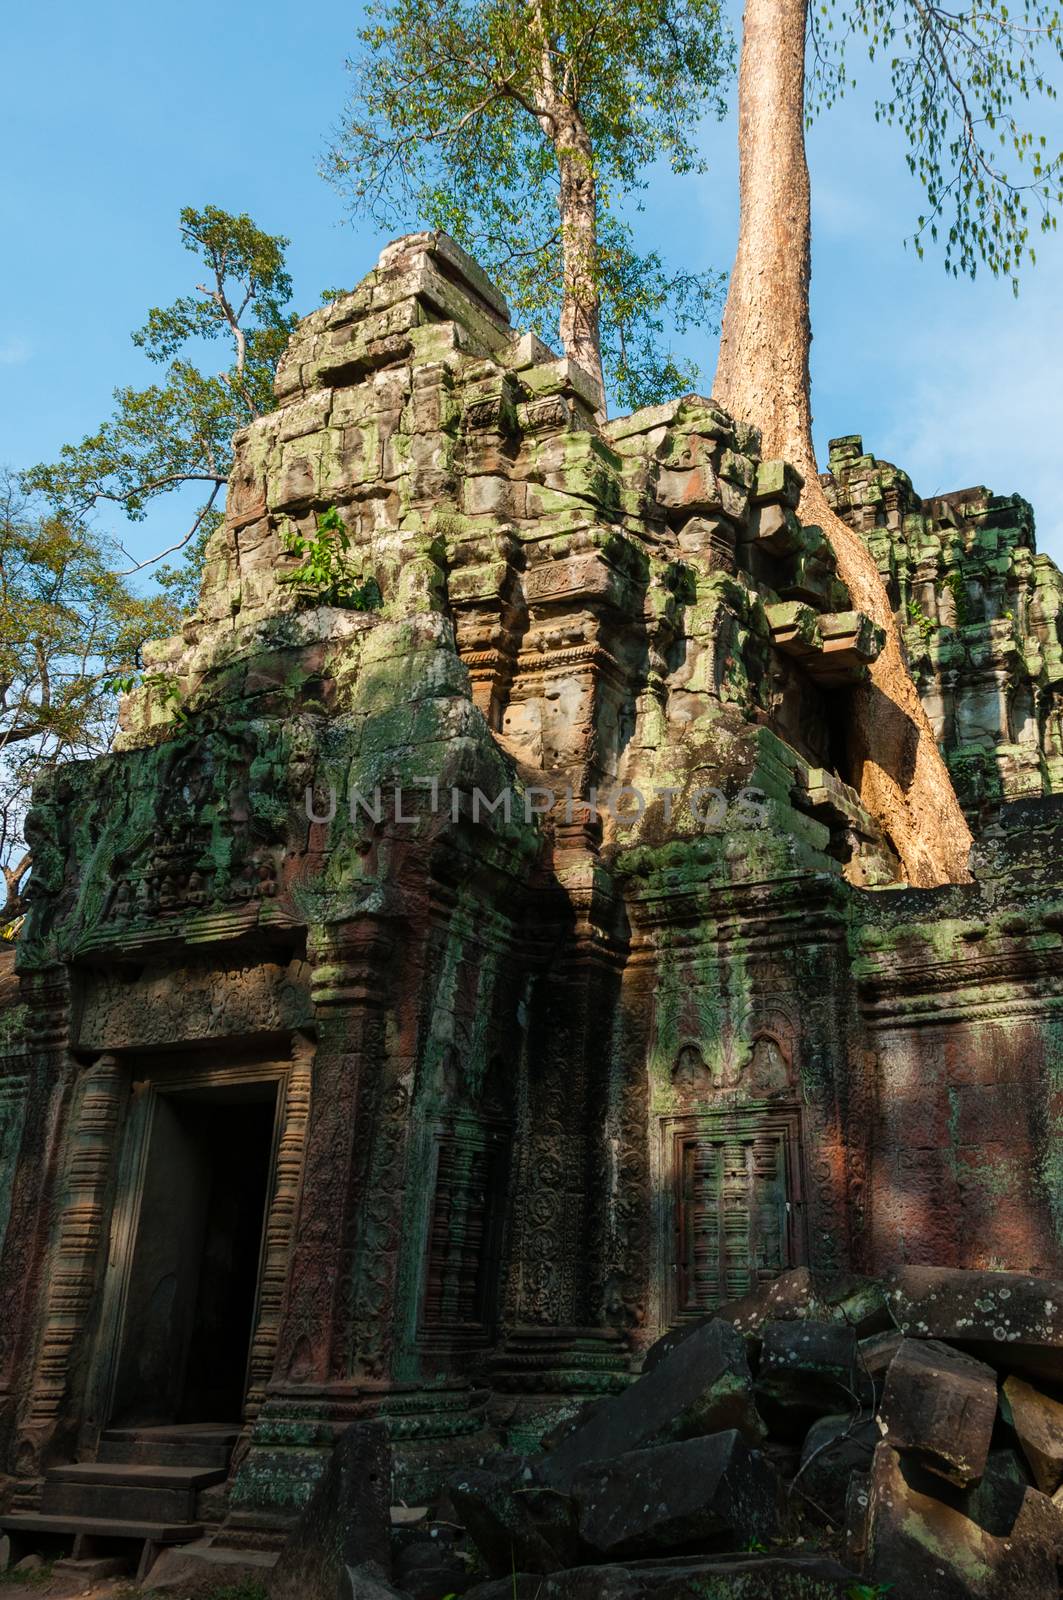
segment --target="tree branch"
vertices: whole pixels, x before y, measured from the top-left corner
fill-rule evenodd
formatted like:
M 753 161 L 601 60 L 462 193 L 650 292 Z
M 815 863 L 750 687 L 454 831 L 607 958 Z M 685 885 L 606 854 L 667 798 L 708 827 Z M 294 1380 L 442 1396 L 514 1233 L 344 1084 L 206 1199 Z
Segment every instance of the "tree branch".
M 130 568 L 116 573 L 117 577 L 126 577 L 158 562 L 164 557 L 185 547 L 195 536 L 212 507 L 216 496 L 226 480 L 217 480 L 206 504 L 201 510 L 191 528 L 179 541 L 150 558 L 136 564 Z M 123 548 L 123 553 L 127 555 L 131 554 Z

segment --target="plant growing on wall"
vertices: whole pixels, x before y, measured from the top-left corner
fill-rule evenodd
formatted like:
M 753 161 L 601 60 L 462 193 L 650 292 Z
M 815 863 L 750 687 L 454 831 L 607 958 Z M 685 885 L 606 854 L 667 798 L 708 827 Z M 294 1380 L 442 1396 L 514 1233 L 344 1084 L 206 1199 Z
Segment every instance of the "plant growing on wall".
M 551 340 L 557 330 L 565 353 L 591 375 L 603 400 L 607 383 L 624 405 L 640 405 L 690 388 L 696 374 L 660 348 L 665 313 L 670 311 L 681 327 L 707 317 L 721 288 L 720 277 L 668 269 L 657 250 L 640 255 L 612 203 L 645 186 L 648 166 L 661 159 L 681 173 L 703 169 L 695 138 L 702 117 L 722 115 L 734 54 L 718 0 L 427 0 L 376 0 L 358 37 L 354 96 L 326 168 L 357 210 L 391 226 L 418 218 L 450 232 L 470 249 L 511 301 L 519 321 Z
M 290 554 L 301 558 L 299 566 L 278 576 L 280 581 L 307 589 L 315 600 L 348 609 L 363 611 L 378 609 L 383 602 L 377 579 L 357 573 L 349 557 L 350 539 L 338 510 L 333 506 L 316 516 L 316 530 L 314 538 L 306 538 L 291 530 L 281 536 L 284 548 Z

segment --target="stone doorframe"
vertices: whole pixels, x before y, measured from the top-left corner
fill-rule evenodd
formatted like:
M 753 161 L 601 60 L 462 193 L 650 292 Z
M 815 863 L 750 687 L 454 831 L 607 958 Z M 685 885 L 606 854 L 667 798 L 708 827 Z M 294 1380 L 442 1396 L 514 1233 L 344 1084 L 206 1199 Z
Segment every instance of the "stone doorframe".
M 789 1260 L 782 1262 L 780 1270 L 805 1263 L 807 1255 L 806 1226 L 800 1110 L 795 1102 L 788 1100 L 782 1103 L 754 1102 L 698 1107 L 657 1118 L 657 1147 L 654 1161 L 657 1199 L 657 1270 L 652 1312 L 662 1332 L 680 1320 L 677 1304 L 677 1263 L 675 1257 L 677 1164 L 681 1147 L 694 1136 L 705 1133 L 715 1142 L 749 1139 L 750 1133 L 778 1141 L 783 1161 L 787 1210 L 786 1247 Z
M 150 1143 L 153 1110 L 161 1095 L 252 1083 L 275 1083 L 277 1096 L 242 1419 L 248 1425 L 260 1410 L 273 1370 L 301 1184 L 304 1148 L 310 1098 L 313 1043 L 297 1033 L 288 1061 L 266 1059 L 203 1067 L 170 1062 L 145 1072 L 142 1087 L 128 1116 L 117 1168 L 116 1199 L 111 1218 L 108 1252 L 101 1288 L 101 1304 L 80 1439 L 82 1453 L 93 1453 L 109 1418 L 113 1400 Z M 136 1079 L 142 1064 L 131 1060 L 123 1064 L 127 1091 Z

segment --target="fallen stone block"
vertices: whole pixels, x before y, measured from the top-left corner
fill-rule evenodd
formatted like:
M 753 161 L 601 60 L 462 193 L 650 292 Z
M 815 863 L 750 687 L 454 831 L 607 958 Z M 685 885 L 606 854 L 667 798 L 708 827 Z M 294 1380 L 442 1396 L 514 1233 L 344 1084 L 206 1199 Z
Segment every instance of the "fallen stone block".
M 1006 1447 L 990 1451 L 984 1473 L 979 1482 L 965 1491 L 956 1491 L 956 1498 L 950 1500 L 986 1532 L 1001 1537 L 1009 1535 L 1019 1514 L 1028 1488 L 1032 1486 L 1029 1470 L 1016 1450 Z M 948 1492 L 942 1487 L 936 1491 L 942 1495 Z
M 868 1518 L 870 1487 L 870 1471 L 852 1473 L 847 1488 L 845 1510 L 844 1539 L 844 1551 L 846 1560 L 859 1570 L 863 1568 L 866 1559 Z
M 385 1577 L 380 1568 L 372 1564 L 360 1564 L 353 1567 L 347 1567 L 340 1581 L 340 1586 L 337 1592 L 337 1600 L 408 1600 L 405 1592 L 397 1590 Z
M 963 1486 L 979 1480 L 985 1469 L 997 1410 L 997 1378 L 990 1367 L 939 1342 L 905 1339 L 888 1369 L 879 1415 L 879 1426 L 886 1441 L 896 1449 L 914 1453 L 923 1465 L 952 1483 Z
M 662 1336 L 645 1354 L 642 1373 L 648 1373 L 701 1328 L 715 1321 L 726 1321 L 740 1333 L 747 1334 L 755 1333 L 764 1321 L 783 1320 L 811 1315 L 814 1304 L 814 1287 L 811 1272 L 806 1268 L 795 1268 L 785 1272 L 748 1295 L 719 1307 L 712 1315 L 677 1328 Z
M 761 1360 L 754 1391 L 760 1408 L 773 1432 L 789 1437 L 803 1437 L 810 1425 L 820 1416 L 832 1414 L 862 1398 L 870 1400 L 871 1394 L 866 1381 L 858 1378 L 856 1362 L 856 1334 L 850 1326 L 807 1320 L 765 1324 L 762 1328 Z M 861 1386 L 869 1391 L 862 1397 Z
M 87 1593 L 97 1585 L 105 1583 L 110 1579 L 130 1574 L 130 1561 L 126 1558 L 113 1556 L 81 1559 L 63 1558 L 55 1562 L 52 1568 L 53 1580 L 60 1582 L 64 1587 L 68 1586 L 76 1592 Z
M 249 1586 L 266 1583 L 277 1559 L 276 1552 L 215 1545 L 210 1537 L 189 1544 L 167 1547 L 160 1552 L 140 1586 L 145 1594 L 176 1594 L 183 1600 L 187 1597 L 216 1591 L 219 1587 L 236 1589 L 242 1584 Z
M 992 1592 L 995 1600 L 1039 1600 L 1042 1592 L 1047 1596 L 1053 1594 L 1052 1583 L 1056 1584 L 1055 1594 L 1059 1594 L 1061 1569 L 1063 1565 L 1063 1515 L 1053 1501 L 1031 1487 L 1026 1492 L 1021 1509 L 1007 1537 L 997 1541 L 996 1566 L 996 1582 Z
M 465 1600 L 850 1600 L 860 1582 L 859 1577 L 829 1557 L 798 1555 L 776 1556 L 735 1555 L 709 1560 L 698 1557 L 683 1561 L 583 1567 L 543 1577 L 521 1573 L 470 1589 Z
M 813 1424 L 806 1436 L 795 1481 L 795 1490 L 828 1516 L 836 1526 L 844 1526 L 849 1485 L 853 1474 L 867 1474 L 880 1434 L 871 1412 L 851 1413 L 823 1416 Z
M 447 1485 L 455 1516 L 461 1521 L 491 1573 L 519 1571 L 548 1573 L 575 1563 L 579 1555 L 575 1507 L 567 1494 L 536 1481 L 530 1470 L 517 1473 L 480 1468 L 457 1473 Z
M 853 1273 L 814 1278 L 809 1268 L 792 1268 L 743 1297 L 720 1306 L 712 1315 L 669 1331 L 648 1349 L 643 1361 L 643 1373 L 648 1372 L 695 1331 L 713 1320 L 724 1320 L 745 1336 L 756 1336 L 764 1323 L 807 1319 L 850 1324 L 860 1340 L 893 1326 L 880 1282 Z
M 888 1369 L 904 1340 L 904 1335 L 895 1329 L 881 1332 L 858 1340 L 857 1363 L 860 1370 L 879 1388 L 883 1385 Z
M 274 1568 L 270 1589 L 272 1600 L 353 1600 L 349 1571 L 359 1573 L 365 1600 L 378 1600 L 366 1586 L 367 1582 L 384 1583 L 390 1574 L 391 1454 L 384 1423 L 377 1421 L 352 1424 L 339 1438 L 323 1474 Z
M 1051 1398 L 1016 1376 L 1010 1376 L 1004 1384 L 1001 1406 L 1002 1412 L 1014 1428 L 1024 1455 L 1030 1466 L 1036 1486 L 1045 1494 L 1052 1495 L 1063 1483 L 1063 1403 Z
M 1046 1497 L 1029 1487 L 1008 1536 L 996 1536 L 981 1527 L 958 1506 L 938 1497 L 935 1478 L 882 1442 L 877 1446 L 871 1472 L 868 1510 L 866 1572 L 871 1581 L 889 1585 L 900 1596 L 926 1596 L 936 1600 L 1059 1600 L 1058 1561 L 1063 1545 L 1063 1517 Z
M 893 1322 L 880 1281 L 855 1273 L 819 1276 L 815 1280 L 815 1299 L 817 1320 L 844 1323 L 852 1328 L 858 1341 L 893 1329 Z
M 463 1532 L 454 1520 L 431 1520 L 426 1517 L 420 1522 L 395 1523 L 395 1508 L 392 1508 L 392 1582 L 411 1600 L 437 1600 L 445 1594 L 461 1594 L 469 1585 L 469 1575 L 474 1558 L 471 1552 L 459 1547 L 463 1542 Z
M 537 1476 L 545 1483 L 563 1487 L 583 1466 L 658 1442 L 693 1437 L 733 1427 L 756 1431 L 758 1423 L 752 1401 L 752 1380 L 743 1339 L 726 1323 L 715 1321 L 701 1326 L 626 1390 L 604 1402 L 537 1467 Z
M 995 1365 L 1036 1379 L 1063 1382 L 1063 1282 L 1013 1273 L 981 1272 L 939 1267 L 909 1266 L 893 1270 L 884 1278 L 887 1300 L 899 1329 L 912 1337 L 939 1339 L 964 1346 Z
M 587 1467 L 573 1478 L 571 1493 L 577 1509 L 579 1534 L 584 1545 L 599 1556 L 649 1556 L 696 1549 L 724 1534 L 739 1545 L 776 1536 L 780 1528 L 781 1488 L 778 1478 L 762 1454 L 750 1448 L 738 1431 L 731 1431 L 632 1452 Z

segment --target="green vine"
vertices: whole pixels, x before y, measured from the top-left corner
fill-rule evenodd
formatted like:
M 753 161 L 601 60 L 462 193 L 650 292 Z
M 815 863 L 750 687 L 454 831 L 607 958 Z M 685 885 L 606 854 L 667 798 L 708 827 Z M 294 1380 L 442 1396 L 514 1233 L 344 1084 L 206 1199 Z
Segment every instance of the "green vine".
M 967 587 L 959 570 L 955 570 L 948 575 L 946 582 L 946 587 L 951 594 L 954 602 L 955 626 L 961 628 L 966 625 L 969 620 L 969 608 Z
M 300 558 L 300 566 L 280 576 L 282 582 L 309 587 L 318 599 L 330 604 L 358 611 L 378 610 L 384 601 L 376 578 L 356 573 L 348 555 L 350 538 L 337 508 L 332 506 L 317 516 L 315 537 L 305 538 L 291 528 L 280 535 L 286 553 Z

